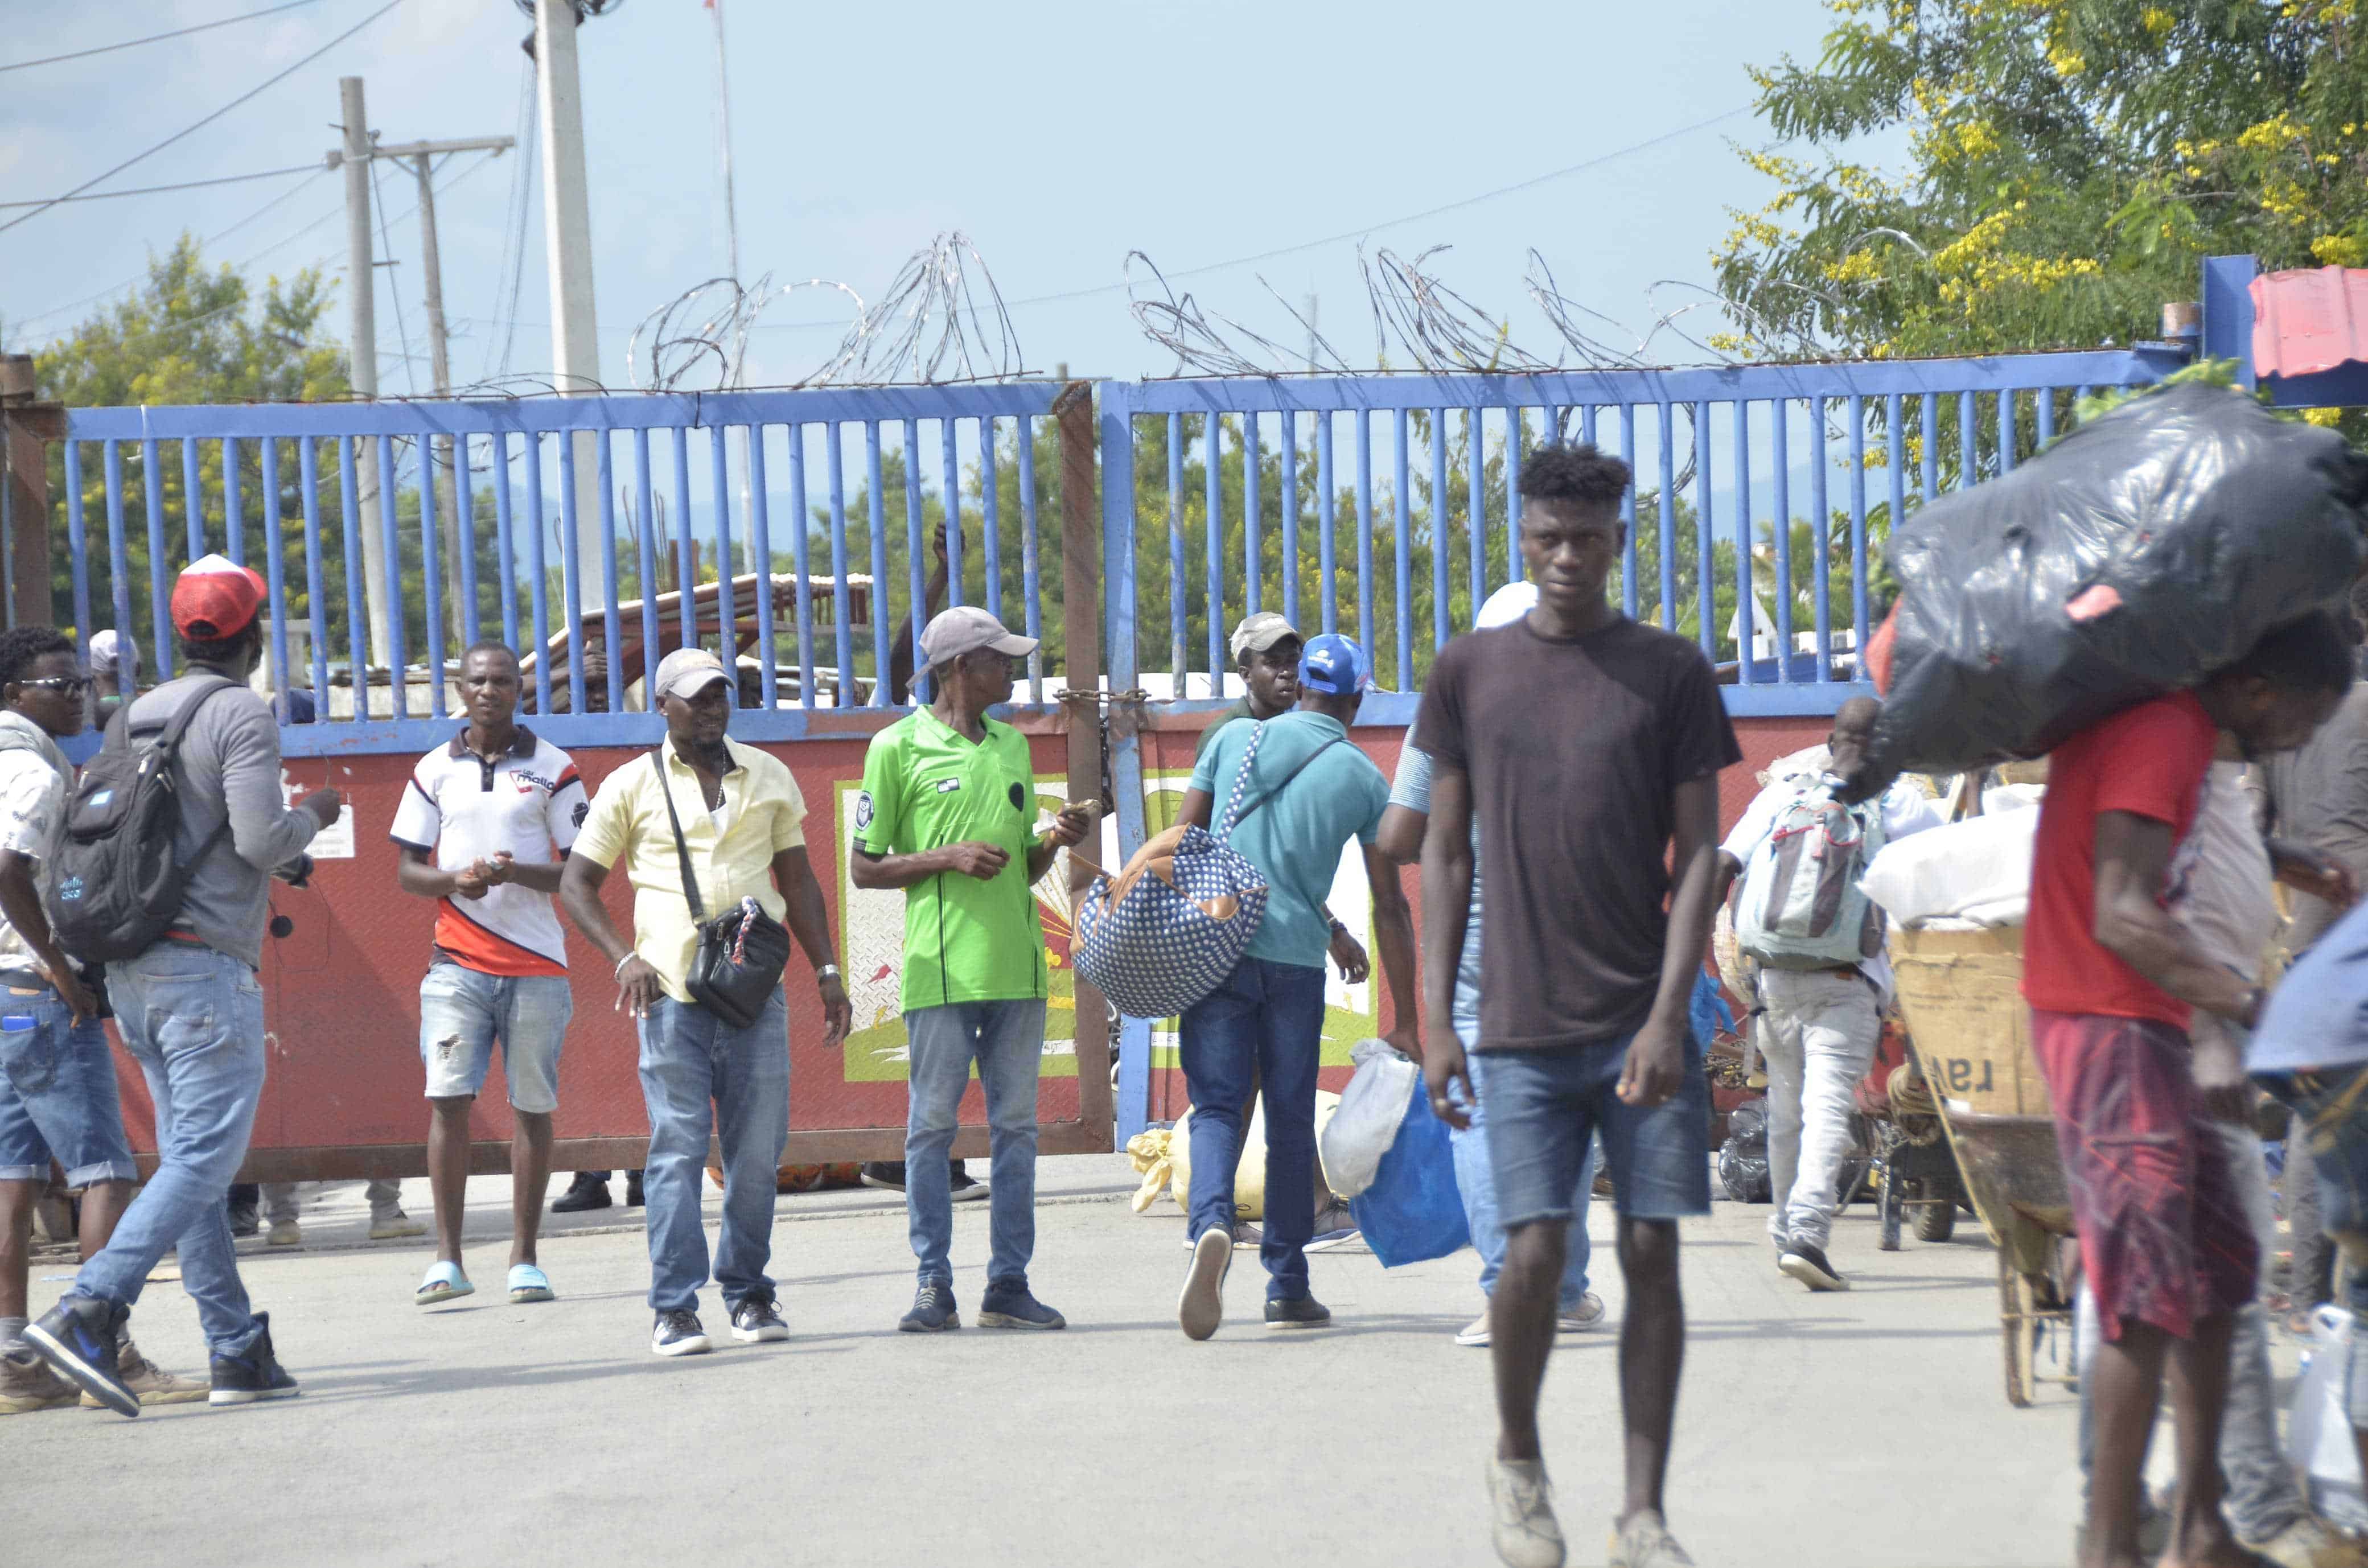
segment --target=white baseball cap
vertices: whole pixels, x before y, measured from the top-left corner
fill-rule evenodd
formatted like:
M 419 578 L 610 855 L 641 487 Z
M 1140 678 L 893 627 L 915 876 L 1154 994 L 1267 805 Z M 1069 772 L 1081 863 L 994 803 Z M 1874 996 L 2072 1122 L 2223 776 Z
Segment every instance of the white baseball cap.
M 685 646 L 666 654 L 657 666 L 654 693 L 659 698 L 670 696 L 686 700 L 692 699 L 715 682 L 730 683 L 732 676 L 716 654 L 703 649 Z
M 981 607 L 959 606 L 942 611 L 929 621 L 921 638 L 921 652 L 926 664 L 933 669 L 976 650 L 986 649 L 1009 656 L 1022 656 L 1036 651 L 1038 640 L 1012 632 L 995 616 Z

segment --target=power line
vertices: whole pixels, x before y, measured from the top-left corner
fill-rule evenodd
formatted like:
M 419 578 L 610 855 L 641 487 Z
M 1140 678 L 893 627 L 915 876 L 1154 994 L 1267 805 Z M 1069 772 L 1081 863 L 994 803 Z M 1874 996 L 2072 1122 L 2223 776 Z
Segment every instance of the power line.
M 1412 213 L 1376 222 L 1319 238 L 1167 274 L 1178 280 L 1278 258 L 1360 238 L 1372 233 L 1467 208 L 1578 174 L 1752 112 L 1752 106 L 1746 105 L 1666 132 L 1519 182 Z M 1008 301 L 1008 309 L 1124 292 L 1128 286 L 1123 281 Z M 844 330 L 844 322 L 811 321 L 757 324 L 757 330 Z
M 70 202 L 79 202 L 143 196 L 203 187 L 249 182 L 295 174 L 321 172 L 322 165 L 313 163 L 243 175 L 180 182 L 173 184 L 78 195 L 71 194 L 40 200 L 0 202 L 0 209 L 41 208 Z
M 94 294 L 42 312 L 6 323 L 12 330 L 21 331 L 28 324 L 49 320 L 106 299 L 143 282 L 147 274 L 123 280 Z M 266 256 L 344 215 L 343 203 L 233 264 L 233 269 L 243 271 Z M 199 243 L 209 247 L 257 221 L 290 199 L 312 188 L 310 181 L 296 186 Z M 438 187 L 438 195 L 451 191 L 499 155 L 489 153 Z M 306 266 L 321 266 L 336 258 L 334 253 L 313 257 Z M 391 222 L 400 223 L 416 212 L 416 205 Z
M 104 300 L 127 289 L 136 287 L 147 275 L 142 274 L 50 311 L 17 319 L 10 324 L 19 329 L 31 323 L 45 321 Z M 310 181 L 296 185 L 217 233 L 203 239 L 200 244 L 210 246 L 251 224 L 287 201 L 311 188 Z
M 82 59 L 151 43 L 187 36 L 281 13 L 316 3 L 316 0 L 290 0 L 284 4 L 263 10 L 96 48 L 28 61 L 0 64 L 0 73 Z
M 203 128 L 310 64 L 401 6 L 404 0 L 388 0 L 387 4 L 327 43 L 202 119 L 57 198 L 53 198 L 28 211 L 0 225 L 3 233 L 63 201 L 76 197 Z

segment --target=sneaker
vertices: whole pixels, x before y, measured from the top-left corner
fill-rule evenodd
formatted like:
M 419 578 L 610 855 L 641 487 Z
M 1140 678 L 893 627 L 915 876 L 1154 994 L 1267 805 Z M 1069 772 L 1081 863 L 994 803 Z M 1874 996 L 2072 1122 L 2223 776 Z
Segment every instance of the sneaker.
M 1188 1338 L 1201 1342 L 1212 1336 L 1222 1322 L 1222 1285 L 1232 1262 L 1233 1238 L 1230 1232 L 1219 1226 L 1203 1232 L 1194 1244 L 1192 1260 L 1178 1302 L 1178 1323 Z
M 266 1239 L 268 1245 L 276 1248 L 291 1248 L 302 1245 L 302 1237 L 299 1223 L 292 1220 L 276 1220 L 270 1222 Z
M 988 1185 L 977 1181 L 967 1174 L 962 1162 L 954 1161 L 949 1173 L 951 1201 L 960 1202 L 983 1200 L 989 1196 Z
M 921 1284 L 916 1290 L 912 1308 L 898 1323 L 898 1331 L 911 1333 L 932 1333 L 960 1328 L 960 1321 L 957 1305 L 950 1285 L 932 1281 Z
M 859 1178 L 860 1185 L 878 1189 L 903 1193 L 906 1190 L 905 1169 L 904 1161 L 865 1162 L 860 1166 Z
M 1787 1242 L 1779 1264 L 1782 1272 L 1817 1292 L 1848 1290 L 1850 1287 L 1848 1278 L 1831 1265 L 1821 1247 L 1797 1235 Z
M 708 1353 L 712 1347 L 696 1312 L 688 1309 L 655 1313 L 652 1344 L 653 1353 L 664 1357 L 678 1357 Z
M 74 1405 L 77 1398 L 76 1386 L 58 1375 L 40 1356 L 0 1357 L 0 1415 L 32 1413 Z
M 125 1416 L 137 1416 L 140 1407 L 137 1396 L 120 1381 L 117 1371 L 128 1308 L 88 1295 L 64 1297 L 49 1312 L 24 1330 L 24 1341 L 56 1372 L 99 1399 L 105 1407 Z
M 206 1398 L 211 1389 L 207 1382 L 180 1377 L 161 1368 L 144 1357 L 127 1337 L 119 1350 L 118 1369 L 119 1379 L 136 1395 L 142 1406 L 190 1403 Z M 79 1398 L 84 1408 L 106 1408 L 100 1401 L 85 1392 Z
M 645 1207 L 643 1174 L 640 1169 L 627 1172 L 626 1189 L 623 1206 L 629 1209 Z
M 731 1331 L 734 1339 L 744 1343 L 774 1342 L 789 1339 L 790 1332 L 772 1297 L 752 1295 L 743 1300 L 731 1310 Z
M 1458 1346 L 1472 1347 L 1487 1347 L 1493 1343 L 1492 1322 L 1488 1304 L 1485 1301 L 1482 1312 L 1474 1321 L 1455 1335 L 1454 1342 Z
M 227 1205 L 227 1217 L 230 1229 L 234 1238 L 247 1238 L 259 1234 L 260 1223 L 257 1207 L 253 1203 L 242 1203 L 233 1201 Z
M 1015 1287 L 990 1287 L 982 1301 L 976 1321 L 981 1328 L 1057 1330 L 1066 1327 L 1063 1314 L 1037 1301 L 1023 1283 Z
M 374 1216 L 369 1233 L 369 1240 L 382 1241 L 411 1238 L 425 1235 L 427 1226 L 398 1209 L 385 1216 Z
M 2281 1568 L 2360 1568 L 2368 1563 L 2368 1553 L 2356 1544 L 2340 1536 L 2315 1517 L 2305 1514 L 2281 1531 L 2264 1540 L 2240 1540 L 2240 1544 L 2254 1556 Z
M 1647 1509 L 1634 1516 L 1624 1524 L 1614 1528 L 1607 1568 L 1695 1568 L 1694 1560 L 1669 1536 L 1661 1515 Z
M 1266 1328 L 1278 1331 L 1318 1329 L 1329 1326 L 1332 1318 L 1329 1311 L 1311 1296 L 1284 1299 L 1269 1299 L 1265 1305 L 1264 1313 Z
M 1595 1292 L 1585 1292 L 1577 1304 L 1559 1310 L 1555 1326 L 1558 1333 L 1572 1333 L 1584 1332 L 1600 1326 L 1605 1320 L 1605 1307 L 1601 1300 Z
M 259 1333 L 245 1350 L 234 1356 L 217 1353 L 211 1358 L 209 1403 L 219 1406 L 240 1404 L 294 1397 L 302 1392 L 297 1382 L 277 1361 L 268 1313 L 256 1312 Z
M 1486 1471 L 1492 1517 L 1492 1542 L 1500 1560 L 1510 1568 L 1561 1568 L 1565 1557 L 1565 1542 L 1552 1507 L 1552 1488 L 1542 1461 L 1491 1459 Z
M 1782 1231 L 1770 1231 L 1770 1237 L 1772 1248 L 1772 1256 L 1781 1273 L 1783 1257 L 1791 1245 L 1789 1234 Z
M 606 1178 L 594 1176 L 588 1173 L 576 1173 L 566 1191 L 550 1205 L 552 1213 L 570 1213 L 598 1210 L 611 1208 L 612 1201 Z

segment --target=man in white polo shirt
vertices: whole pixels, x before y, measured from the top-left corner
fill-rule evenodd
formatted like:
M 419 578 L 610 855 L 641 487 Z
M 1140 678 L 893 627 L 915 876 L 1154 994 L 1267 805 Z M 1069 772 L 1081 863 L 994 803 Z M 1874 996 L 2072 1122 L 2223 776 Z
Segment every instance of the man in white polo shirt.
M 512 1111 L 513 1235 L 507 1289 L 514 1304 L 552 1301 L 553 1288 L 537 1262 L 538 1228 L 551 1165 L 559 1057 L 572 1011 L 564 939 L 553 904 L 566 856 L 588 811 L 586 790 L 568 755 L 515 722 L 522 684 L 515 652 L 495 641 L 474 644 L 462 657 L 458 685 L 468 724 L 419 761 L 397 810 L 391 835 L 400 849 L 399 880 L 404 891 L 438 903 L 431 962 L 421 986 L 421 1047 L 432 1114 L 427 1150 L 439 1255 L 415 1296 L 418 1305 L 433 1305 L 474 1292 L 462 1267 L 461 1243 L 472 1105 L 486 1076 L 495 1040 L 500 1040 Z

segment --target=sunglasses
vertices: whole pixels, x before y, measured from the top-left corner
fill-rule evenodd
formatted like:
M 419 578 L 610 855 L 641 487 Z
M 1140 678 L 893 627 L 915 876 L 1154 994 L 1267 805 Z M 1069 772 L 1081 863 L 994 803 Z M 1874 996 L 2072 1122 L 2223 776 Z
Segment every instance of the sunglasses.
M 93 683 L 88 676 L 73 676 L 19 680 L 14 684 L 25 687 L 46 688 L 71 697 L 77 697 L 89 690 Z

